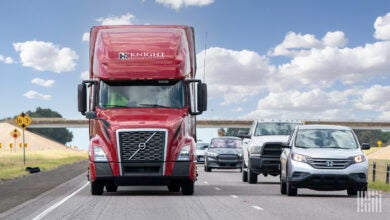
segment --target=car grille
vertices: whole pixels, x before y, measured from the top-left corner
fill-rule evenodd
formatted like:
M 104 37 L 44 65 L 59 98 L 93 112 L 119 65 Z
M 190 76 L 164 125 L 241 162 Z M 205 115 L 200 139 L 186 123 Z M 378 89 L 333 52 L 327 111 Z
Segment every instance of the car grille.
M 320 169 L 344 169 L 351 165 L 352 161 L 349 159 L 333 159 L 315 158 L 310 158 L 309 160 L 308 158 L 308 163 L 315 168 Z
M 164 161 L 164 155 L 166 143 L 165 144 L 166 136 L 166 131 L 156 130 L 140 131 L 138 130 L 134 131 L 128 130 L 130 131 L 122 131 L 118 132 L 118 138 L 120 153 L 121 162 L 149 162 Z
M 282 152 L 282 148 L 281 143 L 267 143 L 265 144 L 264 144 L 262 152 L 263 157 L 266 157 L 279 158 Z
M 217 158 L 218 161 L 234 161 L 239 159 L 238 155 L 234 154 L 220 154 Z

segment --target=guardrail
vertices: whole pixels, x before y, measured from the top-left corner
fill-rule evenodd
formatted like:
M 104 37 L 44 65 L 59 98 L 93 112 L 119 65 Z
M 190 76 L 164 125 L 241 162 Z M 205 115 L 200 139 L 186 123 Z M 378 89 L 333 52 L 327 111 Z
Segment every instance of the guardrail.
M 371 167 L 370 172 L 372 180 L 372 182 L 379 182 L 377 181 L 383 182 L 383 181 L 387 184 L 389 184 L 390 182 L 390 166 L 389 162 L 386 162 L 386 164 L 378 164 L 377 161 L 375 161 L 369 166 Z

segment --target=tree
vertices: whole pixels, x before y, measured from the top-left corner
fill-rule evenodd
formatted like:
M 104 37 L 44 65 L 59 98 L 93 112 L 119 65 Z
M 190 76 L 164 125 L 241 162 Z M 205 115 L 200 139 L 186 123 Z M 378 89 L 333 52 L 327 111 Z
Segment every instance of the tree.
M 68 142 L 72 141 L 73 137 L 73 134 L 68 129 L 64 128 L 28 128 L 26 129 L 34 133 L 44 136 L 48 138 L 56 141 L 60 143 L 65 144 Z M 25 113 L 31 117 L 31 118 L 38 117 L 46 117 L 51 118 L 55 117 L 58 118 L 62 118 L 62 115 L 57 112 L 53 111 L 50 109 L 46 109 L 38 107 L 35 111 L 35 112 L 28 111 Z

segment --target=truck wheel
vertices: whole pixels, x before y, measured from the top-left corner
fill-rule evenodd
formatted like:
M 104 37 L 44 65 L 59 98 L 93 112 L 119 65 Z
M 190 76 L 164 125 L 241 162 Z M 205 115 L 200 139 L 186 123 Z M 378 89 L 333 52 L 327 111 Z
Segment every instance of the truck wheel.
M 101 195 L 103 194 L 104 184 L 100 183 L 101 182 L 93 181 L 95 182 L 91 182 L 91 194 L 94 195 Z
M 251 168 L 250 159 L 248 162 L 248 167 L 247 171 L 248 170 L 247 174 L 248 178 L 248 183 L 251 184 L 256 184 L 258 179 L 257 176 L 258 178 L 257 174 L 252 171 Z
M 287 180 L 286 187 L 286 192 L 288 196 L 296 196 L 297 194 L 297 188 L 292 186 L 290 182 Z
M 175 182 L 171 182 L 168 186 L 169 193 L 170 192 L 179 192 L 180 190 L 180 186 L 179 184 Z
M 281 179 L 280 182 L 280 191 L 282 195 L 285 195 L 287 191 L 286 182 Z
M 106 186 L 106 191 L 109 192 L 117 192 L 118 186 L 113 183 L 107 183 Z
M 248 173 L 245 167 L 245 163 L 243 161 L 242 164 L 242 180 L 243 182 L 247 182 L 248 180 Z
M 194 191 L 194 182 L 192 181 L 184 181 L 186 182 L 182 182 L 181 186 L 182 190 L 182 194 L 185 195 L 193 195 Z

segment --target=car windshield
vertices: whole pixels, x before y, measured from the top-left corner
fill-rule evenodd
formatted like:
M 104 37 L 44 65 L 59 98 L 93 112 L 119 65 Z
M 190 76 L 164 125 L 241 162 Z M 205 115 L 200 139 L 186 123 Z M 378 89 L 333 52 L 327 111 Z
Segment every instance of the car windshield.
M 183 108 L 185 105 L 183 81 L 171 80 L 158 80 L 154 81 L 150 80 L 149 81 L 143 80 L 145 81 L 130 81 L 120 82 L 116 81 L 108 82 L 100 82 L 99 103 L 99 107 L 104 108 L 129 107 L 144 107 L 155 108 L 159 107 L 166 108 Z
M 221 139 L 214 139 L 211 141 L 210 148 L 241 148 L 241 140 L 239 139 L 230 139 L 225 138 Z
M 206 144 L 197 144 L 196 147 L 197 150 L 205 150 L 208 146 L 207 142 Z
M 258 123 L 255 130 L 254 136 L 258 136 L 277 135 L 289 135 L 294 129 L 298 124 L 299 123 L 275 123 L 271 122 L 273 123 Z
M 296 147 L 307 148 L 335 148 L 352 149 L 356 149 L 358 146 L 353 134 L 351 130 L 346 130 L 324 129 L 303 129 L 298 131 L 295 143 Z

